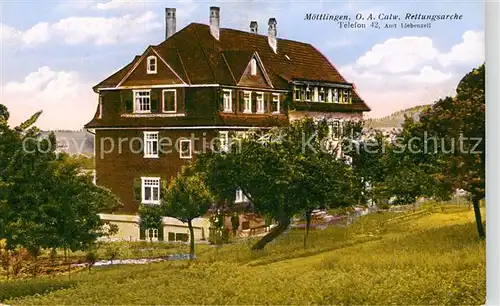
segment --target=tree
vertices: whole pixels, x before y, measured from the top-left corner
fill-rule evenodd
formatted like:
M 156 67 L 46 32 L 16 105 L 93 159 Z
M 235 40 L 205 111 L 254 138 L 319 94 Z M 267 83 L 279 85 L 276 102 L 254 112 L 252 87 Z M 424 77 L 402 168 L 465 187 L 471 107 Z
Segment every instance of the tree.
M 192 167 L 188 166 L 182 168 L 175 178 L 170 182 L 166 191 L 162 199 L 162 207 L 165 215 L 173 217 L 183 222 L 188 224 L 190 235 L 190 258 L 193 259 L 195 254 L 194 235 L 194 231 L 192 223 L 193 219 L 203 216 L 208 210 L 212 206 L 214 198 L 205 184 L 199 173 L 196 173 Z
M 141 205 L 139 209 L 140 225 L 141 231 L 143 230 L 154 229 L 163 230 L 163 213 L 162 209 L 158 206 L 150 205 Z M 152 237 L 149 238 L 152 240 Z
M 218 205 L 230 206 L 234 202 L 236 189 L 240 189 L 249 200 L 254 211 L 265 217 L 275 219 L 278 225 L 254 245 L 251 249 L 261 249 L 287 229 L 293 215 L 302 212 L 309 216 L 314 209 L 346 204 L 344 191 L 349 185 L 346 175 L 348 172 L 344 163 L 336 159 L 330 150 L 326 148 L 328 129 L 326 122 L 315 123 L 310 117 L 303 120 L 294 122 L 287 126 L 275 128 L 264 133 L 251 133 L 244 139 L 232 140 L 229 152 L 220 154 L 211 152 L 197 159 L 197 164 L 204 176 L 205 182 L 218 197 Z M 309 222 L 307 222 L 305 237 L 306 237 Z
M 0 214 L 3 220 L 0 229 L 0 236 L 6 238 L 8 248 L 24 247 L 36 258 L 42 248 L 62 248 L 74 250 L 83 250 L 89 248 L 101 234 L 100 228 L 103 224 L 97 213 L 112 211 L 121 204 L 109 190 L 93 185 L 91 177 L 81 173 L 81 164 L 69 160 L 67 155 L 56 153 L 56 141 L 54 133 L 42 138 L 39 129 L 33 126 L 41 112 L 37 113 L 18 127 L 10 128 L 7 124 L 8 112 L 4 106 L 0 105 L 0 159 Z
M 466 74 L 458 84 L 455 97 L 448 97 L 439 100 L 421 114 L 418 122 L 407 118 L 403 128 L 402 137 L 406 152 L 413 151 L 402 155 L 409 158 L 413 169 L 421 169 L 418 175 L 427 178 L 427 190 L 420 190 L 420 193 L 431 194 L 440 197 L 447 197 L 456 189 L 464 189 L 470 193 L 473 204 L 479 239 L 485 239 L 485 233 L 480 211 L 480 201 L 485 195 L 485 64 Z M 409 140 L 413 138 L 413 146 Z M 415 154 L 415 149 L 419 149 Z

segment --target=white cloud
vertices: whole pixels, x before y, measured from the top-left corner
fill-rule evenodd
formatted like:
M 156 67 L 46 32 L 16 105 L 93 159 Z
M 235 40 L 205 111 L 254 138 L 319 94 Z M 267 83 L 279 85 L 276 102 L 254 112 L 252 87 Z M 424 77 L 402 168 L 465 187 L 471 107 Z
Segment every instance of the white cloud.
M 451 48 L 450 52 L 440 55 L 438 59 L 440 61 L 441 65 L 445 67 L 457 64 L 462 65 L 478 65 L 484 61 L 485 53 L 485 48 L 484 31 L 476 32 L 472 31 L 468 31 L 463 34 L 461 43 L 455 45 Z
M 1 40 L 9 42 L 22 42 L 26 46 L 31 46 L 46 42 L 53 40 L 63 41 L 70 44 L 92 43 L 96 45 L 107 45 L 111 44 L 135 42 L 141 39 L 147 34 L 163 27 L 163 23 L 158 20 L 158 16 L 152 12 L 145 12 L 137 15 L 128 14 L 121 17 L 73 17 L 65 18 L 53 24 L 45 23 L 39 23 L 27 30 L 21 31 L 5 25 L 1 25 Z
M 403 37 L 398 39 L 394 38 L 389 39 L 383 43 L 375 45 L 372 49 L 359 58 L 356 63 L 360 68 L 366 68 L 375 67 L 390 73 L 399 73 L 409 71 L 414 69 L 423 63 L 435 58 L 437 56 L 438 52 L 433 46 L 432 40 L 427 37 Z
M 431 103 L 448 95 L 453 95 L 457 84 L 463 75 L 480 64 L 484 61 L 484 32 L 466 31 L 462 37 L 462 41 L 449 49 L 443 51 L 435 48 L 432 40 L 427 37 L 413 37 L 391 38 L 380 44 L 375 45 L 355 62 L 340 69 L 347 79 L 356 83 L 357 91 L 373 110 L 367 116 L 372 117 L 385 116 L 397 110 L 412 106 Z
M 145 0 L 137 1 L 130 0 L 126 1 L 120 0 L 112 0 L 107 2 L 101 3 L 96 3 L 94 7 L 95 8 L 99 10 L 107 10 L 126 9 L 130 9 L 134 10 L 141 7 L 144 7 L 149 1 Z
M 91 89 L 92 85 L 81 79 L 77 72 L 71 71 L 55 71 L 50 68 L 45 66 L 40 68 L 36 71 L 29 74 L 21 81 L 13 81 L 0 88 L 1 90 L 0 94 L 2 103 L 8 108 L 11 115 L 9 123 L 14 126 L 19 124 L 25 120 L 32 114 L 40 110 L 44 111 L 36 125 L 43 129 L 55 129 L 60 128 L 79 129 L 92 118 L 96 110 L 97 98 Z

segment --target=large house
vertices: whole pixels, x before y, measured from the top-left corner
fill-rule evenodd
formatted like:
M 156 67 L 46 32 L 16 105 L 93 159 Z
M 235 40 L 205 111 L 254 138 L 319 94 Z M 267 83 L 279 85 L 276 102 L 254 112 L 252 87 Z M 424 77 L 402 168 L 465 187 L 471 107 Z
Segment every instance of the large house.
M 264 129 L 308 116 L 316 118 L 326 118 L 331 125 L 332 137 L 338 137 L 343 121 L 362 117 L 363 112 L 371 110 L 356 93 L 353 84 L 344 79 L 326 57 L 311 44 L 278 38 L 276 18 L 269 18 L 267 34 L 259 34 L 257 21 L 251 21 L 248 31 L 220 28 L 220 8 L 211 6 L 209 13 L 209 24 L 192 23 L 176 32 L 176 8 L 166 8 L 166 39 L 161 44 L 148 46 L 142 54 L 134 57 L 132 61 L 92 88 L 99 96 L 96 115 L 85 127 L 95 135 L 96 183 L 113 191 L 125 205 L 117 214 L 101 216 L 109 221 L 119 224 L 120 231 L 116 237 L 132 240 L 150 238 L 170 240 L 186 240 L 186 225 L 169 218 L 164 219 L 164 227 L 159 229 L 139 229 L 137 213 L 140 205 L 159 205 L 162 184 L 166 183 L 186 164 L 216 138 L 227 144 L 233 135 L 252 129 Z M 201 218 L 196 224 L 195 238 L 200 239 L 207 229 L 208 223 Z M 248 227 L 249 222 L 242 219 L 242 228 Z M 240 193 L 236 201 L 244 201 Z

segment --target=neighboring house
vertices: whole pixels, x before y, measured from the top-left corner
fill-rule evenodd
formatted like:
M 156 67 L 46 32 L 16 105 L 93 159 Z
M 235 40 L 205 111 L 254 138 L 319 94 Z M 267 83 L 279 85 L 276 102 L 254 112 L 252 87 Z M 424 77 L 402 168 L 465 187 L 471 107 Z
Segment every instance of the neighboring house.
M 134 217 L 140 205 L 159 205 L 162 185 L 167 184 L 183 165 L 190 163 L 197 153 L 212 147 L 213 141 L 220 138 L 223 147 L 228 144 L 232 136 L 251 129 L 265 129 L 307 116 L 319 119 L 326 117 L 330 121 L 333 137 L 339 137 L 341 129 L 341 121 L 361 117 L 369 108 L 358 96 L 352 83 L 347 82 L 325 56 L 310 44 L 278 38 L 276 18 L 269 18 L 267 35 L 258 34 L 257 22 L 251 21 L 249 32 L 220 28 L 220 11 L 218 7 L 211 7 L 209 25 L 192 23 L 176 33 L 176 9 L 166 8 L 166 40 L 160 44 L 148 46 L 142 55 L 136 57 L 129 63 L 93 88 L 99 98 L 97 112 L 85 128 L 95 133 L 96 183 L 112 190 L 124 203 L 123 209 L 113 216 L 113 222 L 136 223 Z M 137 227 L 127 230 L 126 238 L 143 236 Z M 163 238 L 180 225 L 165 224 Z M 245 201 L 241 194 L 237 201 Z

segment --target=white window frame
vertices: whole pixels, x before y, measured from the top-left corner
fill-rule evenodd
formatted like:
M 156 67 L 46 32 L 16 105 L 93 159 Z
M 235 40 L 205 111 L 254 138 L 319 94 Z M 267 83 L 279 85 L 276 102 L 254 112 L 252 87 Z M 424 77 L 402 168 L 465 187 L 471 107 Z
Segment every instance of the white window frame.
M 153 55 L 147 57 L 147 74 L 156 74 L 157 72 L 157 57 Z M 151 69 L 151 66 L 154 66 L 154 69 Z M 151 63 L 152 60 L 155 63 Z
M 219 134 L 219 139 L 221 146 L 220 151 L 223 152 L 227 152 L 229 149 L 229 132 L 227 131 L 220 131 Z
M 256 95 L 256 112 L 259 114 L 263 114 L 265 111 L 264 97 L 264 93 L 262 92 L 257 92 Z
M 249 201 L 247 200 L 249 199 L 245 196 L 240 188 L 239 187 L 236 191 L 235 198 L 235 203 L 240 203 Z
M 319 87 L 321 88 L 318 88 L 318 102 L 325 102 L 326 100 L 326 93 L 323 87 Z M 321 92 L 323 92 L 323 100 L 321 97 Z
M 250 72 L 252 76 L 255 76 L 257 73 L 257 66 L 256 59 L 254 58 L 252 58 L 250 62 Z
M 348 104 L 349 102 L 349 98 L 350 92 L 349 94 L 349 89 L 344 89 L 342 95 L 342 103 Z M 346 94 L 347 92 L 347 96 Z
M 177 111 L 177 90 L 175 89 L 164 89 L 162 92 L 162 112 L 165 113 L 176 113 Z M 166 111 L 165 108 L 165 93 L 168 92 L 174 92 L 174 110 L 172 111 Z
M 224 112 L 231 113 L 233 112 L 232 107 L 232 90 L 228 89 L 223 89 L 223 104 Z M 226 102 L 226 93 L 229 93 L 229 99 L 228 104 Z M 228 109 L 227 105 L 228 106 L 230 107 Z
M 274 114 L 279 114 L 280 112 L 280 94 L 278 93 L 273 93 L 272 96 L 272 101 L 270 102 L 275 103 L 277 103 L 277 110 L 272 112 Z
M 333 120 L 329 126 L 331 126 L 331 138 L 334 140 L 339 140 L 341 138 L 342 134 L 342 121 L 340 120 Z M 338 124 L 337 133 L 338 131 L 338 136 L 337 138 L 334 134 L 334 127 L 332 127 L 336 124 Z
M 334 89 L 333 90 L 333 102 L 335 103 L 339 103 L 339 92 L 337 88 L 336 88 Z
M 309 86 L 307 86 L 305 90 L 305 95 L 304 100 L 307 101 L 311 101 L 311 97 L 313 96 L 309 96 L 309 100 L 308 97 L 308 91 L 310 95 L 311 94 L 311 90 Z
M 327 97 L 327 102 L 330 103 L 332 102 L 332 89 L 330 88 L 328 88 Z
M 244 105 L 244 109 L 243 113 L 252 113 L 252 92 L 250 91 L 244 91 L 243 94 Z
M 295 86 L 294 89 L 294 101 L 301 101 L 302 88 L 298 86 Z M 297 91 L 299 94 L 299 98 L 297 98 Z
M 179 142 L 179 155 L 181 159 L 191 159 L 192 157 L 192 144 L 191 139 L 181 139 Z M 183 143 L 188 143 L 189 145 L 189 150 L 187 155 L 182 155 L 186 153 L 184 151 L 183 153 L 182 147 Z
M 146 240 L 153 240 L 153 241 L 158 239 L 159 232 L 158 229 L 154 228 L 150 228 L 145 230 L 145 236 Z M 152 238 L 150 234 L 150 233 L 152 230 Z
M 147 89 L 143 90 L 133 90 L 134 106 L 134 112 L 137 113 L 151 113 L 151 91 L 150 89 Z M 146 93 L 147 91 L 148 95 L 147 97 L 149 100 L 149 110 L 141 110 L 141 101 L 138 102 L 137 99 L 146 98 L 146 96 L 141 96 L 138 94 L 142 93 Z
M 318 87 L 314 87 L 313 96 L 313 102 L 318 102 L 319 100 L 319 96 L 318 91 L 319 91 Z
M 153 132 L 150 131 L 142 133 L 144 134 L 144 139 L 143 137 L 144 143 L 144 158 L 158 158 L 159 156 L 159 132 Z M 153 147 L 153 143 L 155 143 L 156 141 L 156 154 L 152 153 Z
M 100 94 L 99 96 L 98 107 L 98 119 L 102 119 L 102 102 L 103 98 Z
M 161 201 L 161 179 L 158 177 L 141 177 L 141 203 L 144 204 L 159 205 Z M 153 188 L 158 188 L 158 199 L 154 200 L 155 199 L 147 200 L 145 198 L 146 193 L 145 192 L 146 188 L 151 188 L 151 197 L 153 197 Z M 153 181 L 158 183 L 154 185 L 150 184 L 146 185 L 146 183 L 149 183 Z

